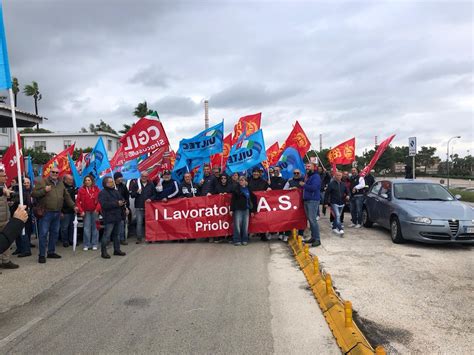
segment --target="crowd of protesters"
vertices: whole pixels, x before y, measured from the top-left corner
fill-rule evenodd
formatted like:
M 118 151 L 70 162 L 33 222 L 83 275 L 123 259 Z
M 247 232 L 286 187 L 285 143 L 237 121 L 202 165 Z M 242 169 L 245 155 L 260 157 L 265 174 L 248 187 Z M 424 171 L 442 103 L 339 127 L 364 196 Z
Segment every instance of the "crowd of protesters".
M 361 177 L 356 167 L 350 172 L 328 172 L 325 168 L 307 162 L 304 172 L 295 168 L 290 179 L 283 179 L 279 165 L 268 169 L 267 176 L 263 177 L 264 171 L 255 167 L 249 175 L 236 173 L 229 175 L 222 173 L 218 167 L 204 166 L 202 179 L 195 184 L 190 173 L 184 174 L 182 182 L 174 180 L 170 171 L 165 170 L 157 181 L 151 181 L 146 171 L 141 173 L 140 178 L 125 182 L 120 172 L 102 179 L 100 190 L 92 176 L 84 177 L 82 186 L 75 186 L 73 177 L 67 174 L 59 178 L 59 168 L 52 166 L 47 177 L 38 179 L 34 184 L 27 178 L 22 179 L 23 202 L 19 202 L 19 185 L 6 186 L 6 173 L 0 169 L 0 246 L 2 250 L 0 267 L 6 269 L 19 268 L 12 260 L 9 246 L 13 235 L 16 242 L 16 250 L 11 254 L 20 257 L 32 256 L 31 248 L 36 247 L 30 240 L 33 233 L 38 239 L 38 263 L 46 263 L 47 259 L 61 259 L 55 248 L 59 240 L 65 249 L 73 244 L 76 215 L 82 217 L 83 227 L 83 251 L 99 250 L 100 214 L 103 224 L 103 233 L 100 243 L 101 256 L 105 259 L 111 258 L 106 249 L 111 242 L 113 246 L 113 255 L 124 256 L 121 245 L 127 245 L 128 228 L 131 218 L 130 203 L 133 198 L 136 223 L 136 244 L 144 243 L 145 237 L 145 204 L 151 201 L 166 201 L 176 198 L 189 198 L 219 194 L 231 194 L 230 214 L 233 220 L 233 235 L 207 239 L 211 242 L 221 242 L 227 239 L 236 246 L 247 245 L 249 241 L 248 228 L 250 218 L 256 213 L 257 207 L 256 191 L 301 189 L 311 237 L 304 241 L 315 247 L 321 244 L 318 220 L 321 213 L 325 214 L 329 207 L 333 233 L 342 237 L 344 233 L 344 212 L 350 211 L 351 221 L 350 227 L 361 228 L 363 197 L 367 190 L 375 181 L 372 175 Z M 289 231 L 277 233 L 261 233 L 255 236 L 266 242 L 274 235 L 284 241 L 288 241 Z M 305 231 L 299 230 L 300 236 Z

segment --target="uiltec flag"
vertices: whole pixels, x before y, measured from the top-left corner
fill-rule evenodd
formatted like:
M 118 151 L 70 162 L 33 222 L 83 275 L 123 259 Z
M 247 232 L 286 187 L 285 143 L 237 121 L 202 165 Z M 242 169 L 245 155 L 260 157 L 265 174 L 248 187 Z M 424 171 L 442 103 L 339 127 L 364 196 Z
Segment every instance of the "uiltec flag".
M 303 161 L 299 153 L 296 149 L 292 147 L 287 147 L 283 152 L 279 160 L 276 165 L 281 168 L 281 173 L 283 178 L 288 180 L 293 177 L 293 172 L 295 169 L 299 169 L 303 177 L 304 176 L 305 170 L 305 166 Z
M 257 165 L 267 159 L 263 134 L 261 129 L 245 138 L 241 137 L 246 133 L 243 133 L 236 144 L 232 148 L 227 161 L 227 167 L 231 173 L 240 172 L 244 171 Z
M 244 131 L 246 132 L 246 135 L 250 135 L 256 132 L 260 129 L 261 123 L 261 112 L 254 114 L 245 116 L 240 118 L 234 127 L 232 145 L 236 143 L 237 140 Z
M 369 164 L 361 171 L 359 175 L 364 177 L 366 175 L 370 172 L 389 145 L 395 136 L 396 135 L 393 135 L 388 138 L 382 142 L 381 142 L 376 151 Z
M 73 156 L 75 146 L 74 144 L 69 147 L 55 156 L 43 166 L 43 176 L 45 177 L 49 176 L 50 171 L 53 166 L 57 167 L 59 171 L 59 176 L 62 176 L 66 174 L 72 174 L 71 169 L 69 164 L 68 155 Z
M 35 176 L 33 167 L 32 160 L 31 156 L 28 156 L 27 159 L 27 163 L 26 172 L 27 176 L 30 180 L 31 186 L 34 186 L 35 181 Z
M 306 134 L 300 125 L 298 121 L 297 121 L 292 131 L 286 140 L 284 146 L 285 149 L 289 147 L 293 147 L 293 148 L 297 149 L 301 157 L 305 156 L 305 155 L 310 148 L 311 144 Z
M 142 118 L 136 123 L 132 127 L 120 140 L 121 144 L 123 145 L 124 157 L 125 161 L 134 159 L 144 154 L 153 152 L 159 148 L 169 146 L 169 141 L 166 135 L 166 133 L 159 119 L 158 115 L 155 110 L 152 114 Z
M 10 89 L 12 86 L 12 82 L 10 72 L 8 54 L 5 31 L 4 29 L 3 14 L 2 4 L 0 2 L 0 90 Z
M 100 176 L 100 173 L 106 170 L 111 168 L 109 160 L 107 155 L 107 151 L 101 137 L 100 136 L 93 150 L 88 154 L 86 163 L 87 165 L 82 172 L 82 176 L 91 175 L 97 180 Z
M 329 161 L 332 166 L 334 166 L 337 164 L 345 165 L 346 164 L 351 164 L 355 159 L 355 138 L 346 141 L 340 144 L 329 151 L 327 155 Z
M 223 133 L 224 125 L 222 120 L 222 122 L 201 132 L 197 135 L 188 139 L 181 139 L 178 150 L 182 157 L 186 157 L 186 159 L 192 159 L 204 157 L 209 157 L 214 154 L 222 152 L 223 148 Z
M 77 169 L 76 163 L 73 160 L 69 154 L 67 155 L 69 164 L 74 181 L 76 187 L 78 187 L 82 186 L 83 182 L 81 175 Z

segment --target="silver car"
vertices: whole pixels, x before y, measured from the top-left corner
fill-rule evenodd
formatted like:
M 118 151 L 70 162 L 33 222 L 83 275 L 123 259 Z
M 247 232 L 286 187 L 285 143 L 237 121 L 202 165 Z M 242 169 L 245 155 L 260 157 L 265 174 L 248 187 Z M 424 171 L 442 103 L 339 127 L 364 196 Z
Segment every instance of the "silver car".
M 394 243 L 401 243 L 407 240 L 412 240 L 433 243 L 455 243 L 474 244 L 474 209 L 460 201 L 445 189 L 442 185 L 428 181 L 398 179 L 400 180 L 387 180 L 377 181 L 371 188 L 366 196 L 363 207 L 363 223 L 365 227 L 371 227 L 374 222 L 390 230 L 391 238 Z

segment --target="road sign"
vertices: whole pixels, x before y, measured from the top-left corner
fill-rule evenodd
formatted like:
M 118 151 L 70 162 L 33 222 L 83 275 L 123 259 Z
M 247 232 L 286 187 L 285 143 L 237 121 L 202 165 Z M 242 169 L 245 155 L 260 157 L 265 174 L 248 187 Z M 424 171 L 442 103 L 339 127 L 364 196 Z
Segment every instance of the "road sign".
M 409 156 L 415 156 L 417 152 L 416 141 L 416 137 L 409 137 L 409 142 L 408 140 L 409 148 Z

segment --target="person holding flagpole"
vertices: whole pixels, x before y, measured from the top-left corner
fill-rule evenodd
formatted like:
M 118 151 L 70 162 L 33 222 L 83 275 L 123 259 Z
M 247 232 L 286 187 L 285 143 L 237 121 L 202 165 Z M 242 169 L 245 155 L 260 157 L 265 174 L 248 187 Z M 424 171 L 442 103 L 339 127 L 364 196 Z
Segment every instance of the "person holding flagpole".
M 315 170 L 315 163 L 306 163 L 306 174 L 305 181 L 301 181 L 300 185 L 303 189 L 303 200 L 305 213 L 310 225 L 311 233 L 311 239 L 304 243 L 312 243 L 313 248 L 321 245 L 319 227 L 317 219 L 317 213 L 320 202 L 320 196 L 321 180 L 319 174 Z

